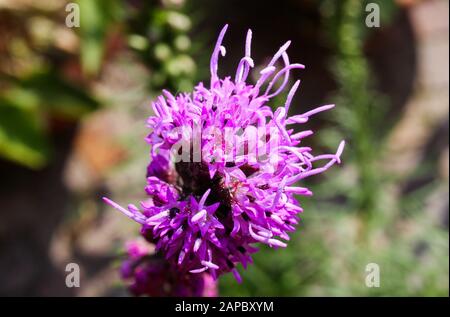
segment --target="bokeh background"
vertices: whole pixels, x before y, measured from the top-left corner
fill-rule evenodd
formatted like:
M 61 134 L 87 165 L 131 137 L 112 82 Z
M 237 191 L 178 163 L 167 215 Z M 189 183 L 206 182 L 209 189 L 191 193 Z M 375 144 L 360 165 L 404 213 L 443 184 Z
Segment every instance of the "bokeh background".
M 336 103 L 336 110 L 316 117 L 307 127 L 319 131 L 309 142 L 319 151 L 332 151 L 341 139 L 348 140 L 342 166 L 306 182 L 316 195 L 302 201 L 305 211 L 300 225 L 287 249 L 274 251 L 264 248 L 254 257 L 255 264 L 242 273 L 244 282 L 239 284 L 229 275 L 220 280 L 220 295 L 301 296 L 449 296 L 449 138 L 449 3 L 445 0 L 419 0 L 373 1 L 380 6 L 381 28 L 366 28 L 365 1 L 353 0 L 219 1 L 197 0 L 79 0 L 81 24 L 78 29 L 65 26 L 67 1 L 47 0 L 0 0 L 0 296 L 127 296 L 127 291 L 117 272 L 124 241 L 138 234 L 138 226 L 102 203 L 99 197 L 107 195 L 124 204 L 142 198 L 149 149 L 143 140 L 146 134 L 145 119 L 152 113 L 148 103 L 163 87 L 175 92 L 190 90 L 197 81 L 208 81 L 210 55 L 218 32 L 226 22 L 230 28 L 224 43 L 229 53 L 220 62 L 220 75 L 233 74 L 243 52 L 246 29 L 252 28 L 254 36 L 252 54 L 257 65 L 262 65 L 287 39 L 294 41 L 289 50 L 290 60 L 305 64 L 307 69 L 294 75 L 303 81 L 291 108 L 292 112 L 302 112 L 321 104 Z M 65 266 L 72 261 L 81 266 L 81 288 L 65 287 Z M 381 288 L 369 288 L 365 286 L 366 264 L 378 263 L 381 270 Z

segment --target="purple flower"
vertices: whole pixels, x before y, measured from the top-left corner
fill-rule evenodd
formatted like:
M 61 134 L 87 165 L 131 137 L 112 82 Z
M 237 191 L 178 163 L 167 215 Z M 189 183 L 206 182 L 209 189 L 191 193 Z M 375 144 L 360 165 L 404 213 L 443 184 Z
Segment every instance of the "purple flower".
M 214 297 L 218 295 L 217 284 L 208 273 L 188 275 L 173 269 L 169 262 L 151 253 L 149 246 L 145 241 L 134 240 L 128 242 L 126 247 L 127 251 L 127 259 L 122 263 L 121 270 L 121 275 L 123 279 L 131 281 L 129 285 L 129 289 L 132 294 L 136 296 L 146 295 L 155 297 L 168 296 L 175 296 L 179 297 L 196 296 Z
M 311 148 L 303 145 L 304 139 L 314 133 L 310 130 L 294 131 L 296 127 L 307 122 L 314 114 L 330 109 L 335 105 L 326 105 L 307 112 L 289 117 L 288 113 L 292 99 L 301 81 L 296 81 L 288 92 L 285 104 L 273 111 L 268 102 L 283 91 L 288 84 L 291 70 L 305 68 L 300 64 L 291 64 L 286 51 L 291 42 L 284 44 L 262 70 L 255 84 L 247 83 L 247 78 L 254 63 L 251 57 L 251 30 L 247 33 L 245 55 L 239 62 L 234 79 L 230 77 L 220 78 L 217 72 L 219 55 L 225 56 L 225 49 L 221 44 L 228 26 L 224 26 L 221 32 L 211 58 L 211 81 L 208 89 L 201 83 L 197 85 L 192 93 L 182 93 L 175 96 L 166 90 L 151 104 L 155 114 L 146 121 L 151 131 L 146 140 L 151 146 L 150 152 L 152 159 L 148 168 L 146 192 L 150 201 L 142 202 L 140 208 L 130 204 L 126 210 L 105 197 L 105 201 L 142 225 L 142 235 L 155 245 L 156 252 L 165 258 L 175 271 L 188 275 L 208 272 L 213 278 L 230 271 L 240 280 L 236 267 L 239 262 L 245 267 L 252 262 L 251 254 L 258 250 L 253 246 L 259 242 L 275 248 L 284 247 L 299 220 L 298 214 L 303 211 L 296 197 L 313 195 L 307 188 L 298 186 L 298 182 L 310 176 L 324 172 L 335 163 L 339 163 L 344 146 L 343 140 L 334 154 L 313 156 Z M 315 165 L 320 161 L 327 161 L 319 167 Z

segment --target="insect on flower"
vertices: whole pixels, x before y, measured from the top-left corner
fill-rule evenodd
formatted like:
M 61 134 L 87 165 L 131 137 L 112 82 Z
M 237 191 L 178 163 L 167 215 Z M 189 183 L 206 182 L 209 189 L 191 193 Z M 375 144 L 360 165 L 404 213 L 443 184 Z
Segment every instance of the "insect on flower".
M 178 272 L 185 274 L 210 274 L 214 279 L 225 272 L 232 272 L 240 282 L 236 265 L 240 263 L 246 268 L 252 261 L 251 254 L 257 251 L 254 244 L 263 243 L 275 248 L 284 247 L 299 220 L 298 215 L 303 211 L 296 197 L 313 195 L 309 189 L 295 185 L 303 179 L 324 172 L 339 161 L 345 142 L 341 141 L 335 154 L 313 156 L 311 147 L 303 146 L 303 140 L 314 133 L 310 130 L 294 132 L 294 127 L 304 124 L 315 114 L 330 109 L 335 105 L 326 105 L 302 114 L 288 116 L 291 101 L 301 81 L 296 81 L 289 90 L 285 103 L 274 111 L 267 103 L 283 91 L 289 83 L 290 72 L 295 69 L 304 69 L 302 64 L 290 63 L 287 53 L 290 41 L 281 46 L 270 61 L 260 72 L 259 78 L 253 85 L 246 81 L 254 64 L 251 53 L 252 32 L 248 30 L 245 47 L 245 56 L 240 60 L 234 77 L 218 78 L 218 57 L 227 53 L 222 43 L 227 28 L 227 24 L 221 31 L 212 55 L 210 65 L 211 77 L 209 88 L 199 82 L 192 93 L 182 93 L 175 96 L 166 90 L 152 104 L 154 115 L 148 118 L 147 124 L 151 131 L 146 140 L 150 147 L 151 160 L 147 170 L 147 185 L 145 190 L 150 199 L 137 206 L 131 205 L 126 209 L 105 197 L 106 202 L 143 226 L 141 234 L 150 242 L 155 244 L 156 254 L 163 258 Z

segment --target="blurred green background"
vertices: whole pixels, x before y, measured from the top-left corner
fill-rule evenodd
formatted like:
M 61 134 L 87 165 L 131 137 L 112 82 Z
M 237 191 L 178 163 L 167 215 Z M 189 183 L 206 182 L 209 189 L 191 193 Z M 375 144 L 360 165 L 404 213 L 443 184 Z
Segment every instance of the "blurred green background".
M 233 74 L 243 52 L 246 30 L 253 29 L 252 54 L 257 65 L 263 65 L 287 39 L 293 42 L 289 50 L 290 60 L 306 64 L 306 70 L 294 75 L 292 79 L 302 78 L 302 83 L 291 107 L 292 112 L 302 112 L 321 104 L 336 103 L 336 110 L 319 116 L 306 127 L 318 131 L 308 142 L 318 151 L 331 151 L 342 138 L 348 141 L 342 165 L 321 176 L 307 181 L 315 195 L 301 201 L 305 211 L 298 229 L 287 248 L 282 250 L 263 248 L 254 257 L 254 265 L 242 272 L 244 283 L 238 284 L 231 275 L 220 280 L 220 294 L 226 296 L 448 296 L 449 279 L 448 184 L 449 143 L 448 138 L 448 36 L 449 32 L 448 0 L 361 1 L 357 0 L 288 0 L 283 2 L 182 0 L 78 0 L 80 27 L 66 27 L 68 1 L 0 0 L 0 177 L 0 295 L 126 296 L 127 292 L 117 273 L 118 258 L 125 240 L 138 234 L 138 226 L 102 204 L 99 197 L 107 195 L 121 202 L 136 201 L 143 197 L 148 148 L 143 139 L 146 135 L 145 120 L 152 112 L 148 102 L 164 89 L 174 92 L 188 91 L 199 81 L 208 82 L 210 55 L 218 32 L 225 23 L 231 24 L 224 42 L 228 55 L 220 60 L 219 74 Z M 78 262 L 82 268 L 81 288 L 65 288 L 65 264 Z M 378 263 L 381 273 L 380 288 L 368 288 L 365 283 L 367 263 Z M 381 28 L 368 28 L 365 23 L 368 2 L 379 4 Z M 283 102 L 283 95 L 271 105 Z

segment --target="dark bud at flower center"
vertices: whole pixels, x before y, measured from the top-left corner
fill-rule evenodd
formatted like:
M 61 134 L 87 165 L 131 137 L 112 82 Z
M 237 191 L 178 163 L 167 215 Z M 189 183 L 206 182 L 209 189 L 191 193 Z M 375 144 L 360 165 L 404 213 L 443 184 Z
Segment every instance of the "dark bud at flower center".
M 240 168 L 244 174 L 248 177 L 252 175 L 259 170 L 259 169 L 248 164 L 246 164 L 240 167 Z
M 171 219 L 175 217 L 180 211 L 178 208 L 174 207 L 172 207 L 169 211 L 169 216 Z

